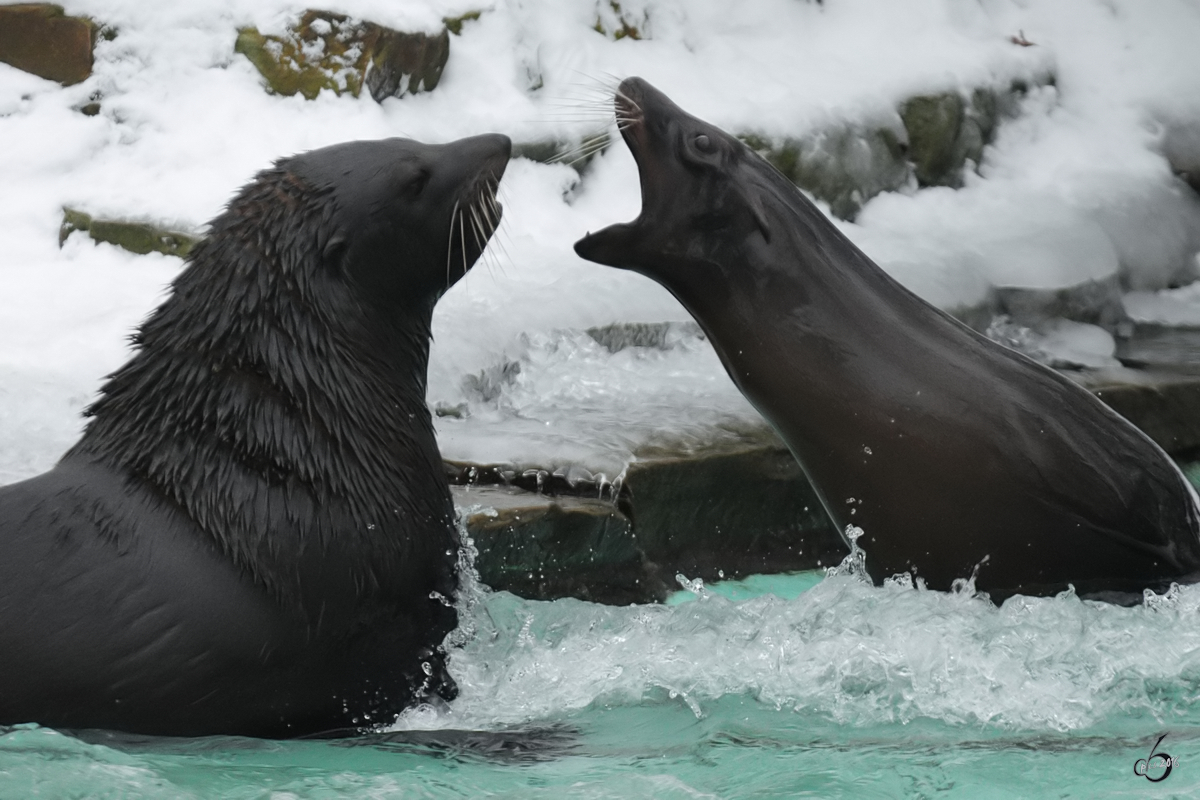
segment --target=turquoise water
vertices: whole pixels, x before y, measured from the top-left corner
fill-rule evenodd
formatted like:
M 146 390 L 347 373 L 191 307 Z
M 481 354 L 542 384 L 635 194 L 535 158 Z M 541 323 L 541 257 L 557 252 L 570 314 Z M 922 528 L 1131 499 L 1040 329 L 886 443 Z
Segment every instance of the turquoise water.
M 971 595 L 928 592 L 900 583 L 874 588 L 851 574 L 804 573 L 693 587 L 666 605 L 615 608 L 571 600 L 536 602 L 469 586 L 450 664 L 463 692 L 450 708 L 421 708 L 403 717 L 392 732 L 350 741 L 263 741 L 229 738 L 160 740 L 95 733 L 78 738 L 30 725 L 0 734 L 0 798 L 331 798 L 582 797 L 586 798 L 893 797 L 1200 797 L 1200 587 L 1179 588 L 1132 609 L 1062 597 L 1043 599 L 1014 598 L 1000 608 Z M 1177 759 L 1170 775 L 1154 784 L 1133 771 L 1164 733 L 1159 750 Z M 1162 775 L 1162 760 L 1155 759 L 1149 777 Z

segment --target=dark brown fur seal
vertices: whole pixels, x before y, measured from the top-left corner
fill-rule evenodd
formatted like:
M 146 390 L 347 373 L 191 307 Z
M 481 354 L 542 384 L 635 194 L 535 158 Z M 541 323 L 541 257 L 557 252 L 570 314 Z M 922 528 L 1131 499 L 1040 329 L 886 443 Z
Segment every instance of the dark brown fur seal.
M 610 226 L 575 244 L 583 258 L 640 272 L 660 282 L 682 302 L 705 329 L 733 381 L 783 437 L 810 479 L 838 529 L 861 528 L 867 568 L 875 582 L 908 571 L 938 590 L 977 573 L 977 588 L 999 601 L 1013 594 L 1047 595 L 1073 585 L 1080 594 L 1125 600 L 1172 583 L 1196 580 L 1200 569 L 1200 516 L 1195 492 L 1164 452 L 1133 426 L 1068 379 L 977 334 L 900 286 L 838 231 L 787 179 L 735 138 L 684 112 L 653 87 L 636 77 L 622 82 L 615 101 L 622 132 L 639 166 L 644 208 L 634 222 Z
M 400 710 L 423 698 L 455 696 L 439 645 L 455 624 L 457 538 L 451 501 L 425 400 L 431 314 L 436 300 L 477 258 L 500 217 L 493 195 L 511 152 L 508 137 L 491 134 L 436 146 L 400 139 L 345 143 L 281 160 L 240 192 L 194 252 L 168 298 L 139 329 L 134 356 L 104 384 L 83 437 L 48 474 L 0 489 L 0 724 L 32 722 L 60 728 L 104 728 L 151 734 L 290 736 L 390 722 Z

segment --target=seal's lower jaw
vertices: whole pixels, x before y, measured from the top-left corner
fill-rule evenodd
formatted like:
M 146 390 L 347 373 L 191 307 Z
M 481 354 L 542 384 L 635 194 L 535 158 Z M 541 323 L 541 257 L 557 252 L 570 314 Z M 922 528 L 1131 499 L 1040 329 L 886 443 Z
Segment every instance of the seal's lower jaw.
M 575 252 L 584 259 L 608 266 L 633 269 L 636 265 L 634 256 L 637 250 L 637 244 L 640 239 L 639 230 L 636 222 L 614 224 L 594 233 L 589 233 L 574 244 Z

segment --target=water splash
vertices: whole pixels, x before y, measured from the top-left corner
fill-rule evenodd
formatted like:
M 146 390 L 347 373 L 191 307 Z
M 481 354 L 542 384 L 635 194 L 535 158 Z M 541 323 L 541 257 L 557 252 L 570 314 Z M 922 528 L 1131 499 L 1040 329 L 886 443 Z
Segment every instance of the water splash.
M 872 582 L 865 568 L 866 552 L 858 545 L 858 541 L 864 533 L 863 528 L 848 523 L 844 531 L 844 536 L 850 547 L 850 552 L 838 566 L 826 568 L 826 576 L 843 576 L 852 577 L 868 583 Z
M 1076 731 L 1130 715 L 1163 723 L 1197 716 L 1200 694 L 1200 587 L 1175 587 L 1161 596 L 1149 593 L 1143 607 L 1125 608 L 1080 599 L 1069 591 L 1055 598 L 1010 598 L 1001 608 L 975 594 L 968 578 L 956 593 L 931 592 L 905 574 L 876 587 L 865 580 L 864 557 L 852 555 L 815 585 L 788 601 L 770 592 L 735 602 L 686 577 L 680 583 L 705 601 L 678 605 L 606 606 L 569 599 L 546 603 L 489 591 L 469 576 L 460 595 L 462 627 L 450 649 L 449 667 L 462 693 L 448 709 L 419 709 L 400 717 L 398 728 L 492 728 L 562 718 L 593 708 L 682 703 L 697 718 L 722 698 L 743 697 L 766 709 L 853 727 L 926 721 L 985 730 L 1051 732 Z M 813 580 L 807 575 L 778 579 L 784 596 L 787 580 Z

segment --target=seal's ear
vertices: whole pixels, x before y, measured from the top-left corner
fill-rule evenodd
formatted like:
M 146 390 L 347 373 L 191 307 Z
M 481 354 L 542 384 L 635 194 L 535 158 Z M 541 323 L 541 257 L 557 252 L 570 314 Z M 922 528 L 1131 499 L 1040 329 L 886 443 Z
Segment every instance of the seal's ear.
M 750 192 L 744 194 L 745 202 L 766 242 L 770 243 L 771 237 L 771 233 L 769 224 L 767 220 L 764 207 L 759 198 Z
M 328 263 L 331 262 L 340 261 L 341 257 L 347 246 L 347 238 L 344 233 L 340 232 L 329 238 L 322 250 L 322 259 Z

